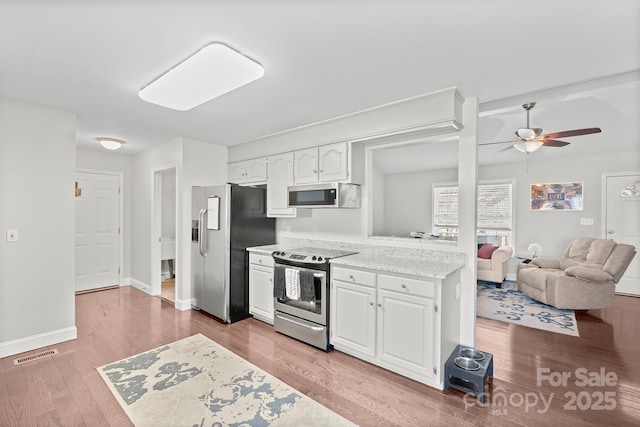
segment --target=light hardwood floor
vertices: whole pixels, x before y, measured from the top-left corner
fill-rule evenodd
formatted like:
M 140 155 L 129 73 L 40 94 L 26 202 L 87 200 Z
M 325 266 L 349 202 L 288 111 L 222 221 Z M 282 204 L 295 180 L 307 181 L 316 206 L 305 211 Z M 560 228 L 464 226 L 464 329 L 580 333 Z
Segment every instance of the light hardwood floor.
M 116 289 L 76 296 L 76 320 L 79 339 L 54 345 L 60 354 L 19 366 L 12 365 L 16 356 L 0 360 L 0 426 L 126 426 L 131 424 L 97 373 L 96 367 L 142 352 L 197 333 L 205 335 L 319 402 L 358 424 L 365 426 L 473 426 L 486 425 L 569 426 L 638 425 L 640 421 L 640 369 L 637 361 L 640 350 L 640 299 L 617 296 L 610 309 L 576 313 L 581 337 L 572 337 L 479 318 L 477 325 L 477 348 L 494 353 L 494 380 L 489 384 L 488 395 L 507 397 L 507 406 L 484 405 L 456 390 L 437 390 L 361 361 L 338 351 L 326 353 L 274 332 L 271 326 L 250 318 L 230 325 L 222 324 L 201 313 L 176 311 L 171 304 L 131 287 Z M 575 384 L 577 367 L 593 374 L 603 369 L 616 375 L 615 385 L 582 386 Z M 547 380 L 538 385 L 537 368 L 547 369 L 554 376 L 564 372 L 572 373 L 565 386 L 551 386 Z M 603 399 L 601 407 L 611 406 L 611 396 L 616 407 L 611 410 L 579 409 L 594 406 L 605 392 L 609 393 L 609 405 Z M 566 407 L 571 401 L 572 393 L 576 395 L 575 410 Z M 540 396 L 550 403 L 547 409 L 540 400 Z

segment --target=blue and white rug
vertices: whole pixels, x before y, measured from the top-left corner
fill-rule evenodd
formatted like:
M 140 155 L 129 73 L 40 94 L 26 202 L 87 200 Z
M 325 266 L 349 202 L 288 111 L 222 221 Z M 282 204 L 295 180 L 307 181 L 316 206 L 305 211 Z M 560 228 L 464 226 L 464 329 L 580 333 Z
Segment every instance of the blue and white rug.
M 515 282 L 504 282 L 501 289 L 496 289 L 494 284 L 478 281 L 477 288 L 477 299 L 476 314 L 481 317 L 503 321 L 533 328 L 540 329 L 573 336 L 579 336 L 577 324 L 574 311 L 569 309 L 559 309 L 539 302 L 518 291 Z
M 164 346 L 100 367 L 98 371 L 124 410 L 135 426 L 182 426 L 197 427 L 244 426 L 353 426 L 354 424 L 202 335 L 198 334 Z

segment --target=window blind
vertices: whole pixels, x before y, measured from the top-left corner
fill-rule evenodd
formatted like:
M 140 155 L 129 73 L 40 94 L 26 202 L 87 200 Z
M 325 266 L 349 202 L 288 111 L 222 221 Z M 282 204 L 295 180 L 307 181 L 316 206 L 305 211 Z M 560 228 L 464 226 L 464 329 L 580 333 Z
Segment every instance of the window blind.
M 512 230 L 512 183 L 499 183 L 497 184 L 483 184 L 478 186 L 477 217 L 477 228 L 481 229 L 502 230 Z M 433 191 L 434 227 L 458 227 L 458 186 L 434 186 Z

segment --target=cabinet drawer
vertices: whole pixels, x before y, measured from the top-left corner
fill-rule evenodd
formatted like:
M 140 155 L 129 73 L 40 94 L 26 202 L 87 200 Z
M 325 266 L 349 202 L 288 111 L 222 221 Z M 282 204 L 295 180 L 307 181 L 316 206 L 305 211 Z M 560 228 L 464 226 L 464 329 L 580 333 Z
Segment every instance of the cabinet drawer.
M 261 265 L 267 267 L 273 267 L 274 263 L 273 258 L 271 255 L 264 255 L 252 253 L 250 253 L 250 263 L 253 264 Z
M 431 298 L 435 298 L 435 284 L 433 281 L 412 279 L 394 276 L 378 274 L 378 288 L 396 292 Z
M 331 278 L 334 279 L 349 283 L 355 283 L 368 286 L 375 286 L 375 273 L 361 271 L 359 270 L 355 270 L 338 267 L 332 267 L 332 274 Z

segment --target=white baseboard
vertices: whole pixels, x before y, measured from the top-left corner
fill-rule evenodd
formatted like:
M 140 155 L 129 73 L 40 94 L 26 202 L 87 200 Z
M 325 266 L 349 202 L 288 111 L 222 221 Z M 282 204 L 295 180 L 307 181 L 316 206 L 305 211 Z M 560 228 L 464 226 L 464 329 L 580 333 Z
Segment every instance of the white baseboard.
M 77 339 L 77 330 L 75 326 L 67 328 L 51 331 L 44 333 L 30 336 L 6 342 L 0 343 L 0 358 L 6 357 L 49 346 L 57 344 L 66 341 Z
M 142 282 L 132 278 L 128 278 L 129 282 L 130 285 L 148 294 L 154 296 L 151 292 L 151 287 L 148 285 Z
M 189 310 L 192 308 L 191 304 L 191 300 L 182 300 L 176 299 L 175 302 L 175 307 L 177 310 L 184 311 Z

